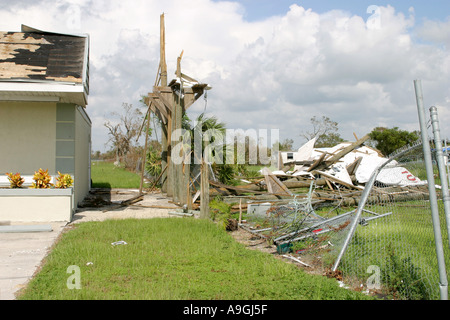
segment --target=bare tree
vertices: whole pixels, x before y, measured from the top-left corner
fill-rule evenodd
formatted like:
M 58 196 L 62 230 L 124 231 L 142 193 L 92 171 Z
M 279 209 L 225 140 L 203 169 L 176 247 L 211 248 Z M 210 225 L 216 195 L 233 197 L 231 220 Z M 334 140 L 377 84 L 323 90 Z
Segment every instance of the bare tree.
M 340 136 L 338 132 L 338 122 L 332 121 L 329 117 L 323 116 L 320 120 L 315 116 L 310 119 L 313 129 L 313 130 L 309 132 L 304 132 L 299 135 L 303 137 L 307 140 L 311 140 L 315 137 L 317 137 L 316 147 L 328 147 L 333 145 L 344 141 Z
M 122 106 L 124 110 L 122 114 L 119 114 L 115 112 L 111 113 L 112 116 L 119 117 L 120 122 L 116 124 L 111 123 L 108 119 L 104 124 L 108 131 L 109 139 L 106 144 L 112 144 L 112 149 L 115 150 L 117 162 L 118 161 L 128 154 L 134 146 L 132 141 L 138 136 L 143 117 L 142 112 L 138 109 L 133 109 L 133 104 L 123 103 Z
M 324 116 L 323 115 L 321 119 L 319 119 L 315 116 L 310 119 L 310 120 L 313 127 L 313 130 L 308 132 L 304 132 L 300 134 L 303 137 L 307 140 L 310 140 L 316 136 L 325 135 L 330 132 L 336 132 L 337 130 L 338 123 L 333 121 L 328 117 Z

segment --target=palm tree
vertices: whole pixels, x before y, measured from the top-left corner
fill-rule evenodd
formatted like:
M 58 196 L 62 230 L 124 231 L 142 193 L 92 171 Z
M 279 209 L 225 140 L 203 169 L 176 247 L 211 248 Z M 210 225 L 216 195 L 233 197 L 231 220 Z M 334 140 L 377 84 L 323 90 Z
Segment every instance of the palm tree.
M 233 181 L 235 173 L 235 166 L 232 164 L 228 164 L 224 163 L 226 153 L 228 149 L 225 140 L 226 128 L 224 123 L 219 121 L 215 116 L 207 117 L 202 113 L 197 117 L 195 125 L 190 128 L 191 137 L 194 137 L 193 141 L 192 150 L 194 150 L 193 159 L 194 161 L 197 156 L 197 161 L 206 155 L 212 163 L 211 165 L 214 173 L 218 180 L 225 184 L 229 184 Z M 200 145 L 200 141 L 195 141 L 201 136 L 201 148 Z M 207 147 L 211 147 L 211 144 L 214 144 L 214 147 L 208 150 Z M 218 162 L 211 160 L 223 160 Z M 219 151 L 219 155 L 215 153 Z

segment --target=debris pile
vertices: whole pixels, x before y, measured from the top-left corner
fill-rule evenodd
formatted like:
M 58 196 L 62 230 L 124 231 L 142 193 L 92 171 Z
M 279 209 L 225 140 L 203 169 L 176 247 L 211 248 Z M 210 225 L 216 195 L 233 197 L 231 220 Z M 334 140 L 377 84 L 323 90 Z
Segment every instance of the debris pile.
M 363 145 L 369 138 L 367 135 L 354 143 L 342 143 L 330 148 L 314 148 L 315 138 L 308 142 L 295 153 L 281 153 L 283 167 L 282 171 L 277 171 L 277 173 L 282 175 L 294 165 L 293 176 L 322 176 L 329 184 L 336 183 L 351 189 L 363 189 L 375 169 L 390 160 L 385 157 L 376 149 Z M 377 177 L 377 181 L 381 184 L 387 186 L 411 186 L 424 185 L 425 183 L 415 176 L 405 168 L 399 167 L 397 161 L 392 161 L 385 167 Z
M 317 267 L 326 259 L 332 260 L 340 250 L 356 214 L 357 208 L 363 191 L 375 170 L 383 166 L 376 179 L 376 183 L 369 196 L 366 205 L 425 199 L 429 198 L 427 182 L 421 180 L 394 160 L 383 156 L 377 149 L 363 145 L 370 137 L 366 136 L 353 143 L 342 143 L 330 148 L 314 148 L 316 139 L 312 139 L 295 152 L 280 152 L 279 170 L 271 170 L 266 167 L 260 171 L 261 175 L 251 182 L 245 179 L 246 184 L 241 186 L 227 186 L 210 180 L 214 192 L 229 196 L 222 199 L 232 203 L 239 199 L 245 199 L 246 219 L 243 223 L 238 224 L 241 228 L 275 245 L 278 253 L 307 267 Z M 393 212 L 384 212 L 385 209 L 376 206 L 369 210 L 366 206 L 358 222 L 361 226 L 367 226 L 374 220 L 389 217 Z
M 210 181 L 212 195 L 232 196 L 228 202 L 236 202 L 233 196 L 245 197 L 249 200 L 268 200 L 291 199 L 295 196 L 306 198 L 304 188 L 310 188 L 311 181 L 315 186 L 315 190 L 311 196 L 313 201 L 337 203 L 348 206 L 357 205 L 361 194 L 375 169 L 390 160 L 384 156 L 377 150 L 363 144 L 369 139 L 367 135 L 353 143 L 345 142 L 330 148 L 314 148 L 316 138 L 309 141 L 295 152 L 280 152 L 279 159 L 279 170 L 271 170 L 266 167 L 261 170 L 259 177 L 242 179 L 245 184 L 238 186 L 228 186 L 213 180 Z M 390 161 L 377 176 L 376 185 L 383 195 L 397 198 L 404 201 L 418 196 L 422 197 L 428 195 L 427 182 L 421 180 L 404 167 L 399 166 L 398 161 Z

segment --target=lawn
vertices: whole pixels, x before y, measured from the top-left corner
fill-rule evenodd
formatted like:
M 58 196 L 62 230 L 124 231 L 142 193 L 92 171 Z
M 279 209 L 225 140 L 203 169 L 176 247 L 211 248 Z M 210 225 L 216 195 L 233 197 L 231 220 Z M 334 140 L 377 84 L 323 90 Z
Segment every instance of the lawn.
M 140 176 L 137 174 L 120 167 L 116 167 L 112 162 L 102 161 L 92 161 L 91 170 L 92 188 L 130 188 L 135 189 L 140 187 Z
M 128 299 L 143 300 L 289 300 L 351 300 L 370 299 L 363 294 L 340 288 L 336 280 L 320 276 L 309 275 L 294 265 L 286 263 L 266 253 L 247 249 L 244 245 L 237 242 L 225 231 L 209 220 L 201 220 L 190 218 L 160 218 L 144 220 L 131 219 L 81 223 L 63 235 L 46 260 L 41 270 L 18 299 L 47 300 L 75 299 L 88 300 L 124 300 Z M 124 240 L 127 244 L 113 246 L 112 242 Z M 79 289 L 73 287 L 76 282 L 80 284 Z M 73 268 L 79 268 L 72 276 Z
M 422 201 L 410 201 L 401 203 L 394 203 L 390 208 L 394 214 L 358 229 L 345 258 L 347 262 L 343 267 L 343 272 L 347 271 L 345 265 L 354 271 L 359 270 L 358 276 L 362 276 L 366 272 L 365 268 L 370 265 L 377 265 L 382 269 L 383 281 L 389 282 L 391 286 L 396 286 L 399 294 L 403 294 L 410 299 L 439 299 L 439 277 L 439 273 L 437 261 L 433 227 L 432 223 L 429 203 Z M 438 205 L 440 214 L 443 248 L 447 266 L 450 262 L 450 250 L 448 244 L 448 235 L 446 231 L 445 214 L 442 201 L 438 201 Z M 368 206 L 367 209 L 381 213 L 384 208 L 380 206 Z

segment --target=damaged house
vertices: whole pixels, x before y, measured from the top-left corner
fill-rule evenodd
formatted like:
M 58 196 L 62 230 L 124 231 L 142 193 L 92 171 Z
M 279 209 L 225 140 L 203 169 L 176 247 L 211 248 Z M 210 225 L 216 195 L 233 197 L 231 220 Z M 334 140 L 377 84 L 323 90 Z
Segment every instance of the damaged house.
M 0 160 L 0 220 L 19 221 L 70 221 L 78 203 L 81 202 L 90 189 L 91 121 L 86 111 L 89 91 L 89 36 L 46 32 L 22 25 L 21 33 L 0 31 L 0 147 L 2 153 Z M 73 188 L 63 189 L 29 189 L 34 173 L 40 169 L 47 170 L 54 182 L 58 172 L 71 175 L 74 181 Z M 26 179 L 22 189 L 10 189 L 8 179 L 5 173 L 19 173 Z

